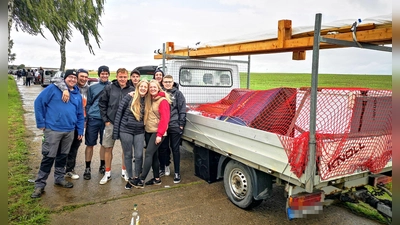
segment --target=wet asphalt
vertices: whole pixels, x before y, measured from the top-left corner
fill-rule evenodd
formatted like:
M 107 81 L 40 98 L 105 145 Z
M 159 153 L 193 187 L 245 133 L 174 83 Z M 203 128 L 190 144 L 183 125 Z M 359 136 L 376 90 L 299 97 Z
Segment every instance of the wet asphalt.
M 322 214 L 309 216 L 305 219 L 298 219 L 290 221 L 286 220 L 284 191 L 282 187 L 274 187 L 272 198 L 264 201 L 260 206 L 250 210 L 243 210 L 232 204 L 226 196 L 222 180 L 210 184 L 195 175 L 193 154 L 181 148 L 181 172 L 182 180 L 180 184 L 173 184 L 173 167 L 171 163 L 171 175 L 162 177 L 162 184 L 158 186 L 147 186 L 142 189 L 133 188 L 129 190 L 124 189 L 126 182 L 121 177 L 121 156 L 122 150 L 119 141 L 116 141 L 113 153 L 111 180 L 103 185 L 98 184 L 102 176 L 98 171 L 99 163 L 99 145 L 95 146 L 92 162 L 92 180 L 84 180 L 82 176 L 85 168 L 84 151 L 85 147 L 84 142 L 79 148 L 75 170 L 81 177 L 77 180 L 67 179 L 73 183 L 75 187 L 68 189 L 54 185 L 53 171 L 49 176 L 45 192 L 39 200 L 45 207 L 50 208 L 53 212 L 50 216 L 51 220 L 50 224 L 129 224 L 133 208 L 133 204 L 137 203 L 141 218 L 141 224 L 323 224 L 379 224 L 374 221 L 358 216 L 343 208 L 334 205 L 325 207 Z M 24 117 L 27 130 L 26 140 L 28 144 L 30 153 L 30 178 L 34 180 L 39 168 L 41 157 L 41 143 L 42 131 L 36 128 L 33 105 L 35 98 L 44 88 L 39 85 L 23 86 L 22 79 L 17 84 L 22 99 L 25 112 Z M 147 179 L 152 177 L 151 171 Z M 31 182 L 33 191 L 35 185 Z M 71 209 L 65 209 L 66 205 Z

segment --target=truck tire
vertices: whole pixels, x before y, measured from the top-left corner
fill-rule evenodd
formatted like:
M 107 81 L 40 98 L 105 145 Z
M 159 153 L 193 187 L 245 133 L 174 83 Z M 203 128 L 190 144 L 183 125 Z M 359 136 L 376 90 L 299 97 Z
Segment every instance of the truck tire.
M 241 163 L 234 160 L 230 160 L 227 164 L 224 171 L 224 183 L 225 191 L 228 197 L 232 203 L 241 208 L 245 209 L 249 209 L 253 207 L 258 206 L 264 200 L 255 200 L 253 196 L 253 178 L 250 171 L 250 168 Z

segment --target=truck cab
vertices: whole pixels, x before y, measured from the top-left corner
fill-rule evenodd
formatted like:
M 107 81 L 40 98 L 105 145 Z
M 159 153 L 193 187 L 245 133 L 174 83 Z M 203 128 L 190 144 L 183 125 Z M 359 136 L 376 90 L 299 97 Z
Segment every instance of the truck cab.
M 215 102 L 223 98 L 230 93 L 231 89 L 240 88 L 240 77 L 237 64 L 221 63 L 213 61 L 197 60 L 169 60 L 166 64 L 163 70 L 165 73 L 173 76 L 174 80 L 178 85 L 179 90 L 184 94 L 187 104 L 197 104 Z

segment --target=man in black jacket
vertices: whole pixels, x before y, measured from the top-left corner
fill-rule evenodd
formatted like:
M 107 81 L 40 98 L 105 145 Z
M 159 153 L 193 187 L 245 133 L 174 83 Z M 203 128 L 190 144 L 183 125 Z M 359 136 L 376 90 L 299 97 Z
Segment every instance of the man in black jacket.
M 137 85 L 140 81 L 140 77 L 141 75 L 139 70 L 135 69 L 131 71 L 130 76 L 130 80 L 129 78 L 128 83 L 129 85 L 134 87 L 134 91 L 135 90 Z
M 180 146 L 181 138 L 186 121 L 186 101 L 184 96 L 181 91 L 179 91 L 171 75 L 165 75 L 162 81 L 164 89 L 171 97 L 172 102 L 170 108 L 171 109 L 170 116 L 170 121 L 168 125 L 167 136 L 161 144 L 159 148 L 159 158 L 161 171 L 160 172 L 160 176 L 170 174 L 170 167 L 169 169 L 170 160 L 171 146 L 173 156 L 174 166 L 174 183 L 180 183 L 181 179 L 180 172 Z
M 134 90 L 134 88 L 128 84 L 128 76 L 129 72 L 124 68 L 118 68 L 117 73 L 116 80 L 113 80 L 111 84 L 105 87 L 100 97 L 99 102 L 99 107 L 101 116 L 105 126 L 102 145 L 105 149 L 105 172 L 104 177 L 100 180 L 100 184 L 106 184 L 111 178 L 111 172 L 112 152 L 115 141 L 112 137 L 114 120 L 119 106 L 119 104 L 123 97 Z

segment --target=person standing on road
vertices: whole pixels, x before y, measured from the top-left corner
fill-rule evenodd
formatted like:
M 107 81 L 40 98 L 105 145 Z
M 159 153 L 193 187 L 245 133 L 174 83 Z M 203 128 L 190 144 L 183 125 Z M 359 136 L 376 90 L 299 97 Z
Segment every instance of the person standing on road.
M 73 141 L 75 127 L 78 131 L 78 139 L 82 139 L 84 128 L 84 119 L 82 102 L 82 98 L 76 85 L 77 81 L 77 75 L 75 70 L 67 70 L 65 74 L 65 82 L 69 89 L 71 96 L 71 100 L 67 103 L 62 102 L 62 93 L 53 83 L 43 90 L 34 101 L 34 105 L 37 128 L 43 130 L 44 138 L 42 145 L 42 154 L 43 156 L 35 183 L 35 189 L 31 196 L 33 198 L 40 198 L 47 183 L 47 179 L 54 163 L 54 179 L 55 185 L 67 188 L 72 188 L 73 184 L 65 180 L 64 174 L 67 156 Z M 61 143 L 61 151 L 58 150 Z
M 26 85 L 26 81 L 27 73 L 25 69 L 22 69 L 21 74 L 21 75 L 23 79 L 23 85 Z
M 167 135 L 164 141 L 160 144 L 159 151 L 160 168 L 164 168 L 165 168 L 165 174 L 167 177 L 170 173 L 170 167 L 169 169 L 170 160 L 171 148 L 172 150 L 174 165 L 174 183 L 180 183 L 181 179 L 180 170 L 180 146 L 181 138 L 186 121 L 186 101 L 184 96 L 182 92 L 177 89 L 174 85 L 174 81 L 172 75 L 165 75 L 162 81 L 163 82 L 164 90 L 170 95 L 172 102 L 170 107 L 171 111 L 170 116 L 170 120 L 168 126 Z M 160 176 L 164 171 L 161 169 Z
M 130 78 L 128 81 L 129 86 L 131 86 L 133 87 L 133 91 L 130 93 L 129 94 L 133 97 L 134 92 L 136 87 L 140 80 L 140 73 L 137 69 L 133 69 L 130 74 Z M 122 158 L 122 169 L 121 173 L 122 178 L 124 178 L 128 183 L 129 176 L 128 176 L 125 164 L 124 154 L 121 154 Z M 133 159 L 134 161 L 134 156 Z
M 26 81 L 25 85 L 28 86 L 32 85 L 31 84 L 31 82 L 34 78 L 33 72 L 29 69 L 28 68 L 26 77 Z
M 115 117 L 119 106 L 119 104 L 123 97 L 134 90 L 134 88 L 128 84 L 128 76 L 129 72 L 124 68 L 119 68 L 116 73 L 117 73 L 116 79 L 109 85 L 105 87 L 100 97 L 99 102 L 99 107 L 101 116 L 104 124 L 105 124 L 104 133 L 104 140 L 102 145 L 105 149 L 105 173 L 103 177 L 100 181 L 100 184 L 106 184 L 111 178 L 111 174 L 112 152 L 115 141 L 112 137 Z M 126 172 L 120 175 L 128 182 L 128 176 Z
M 145 185 L 161 185 L 161 180 L 159 174 L 159 167 L 158 148 L 165 136 L 170 118 L 170 105 L 171 101 L 169 95 L 162 91 L 161 87 L 157 80 L 151 80 L 149 84 L 149 92 L 145 104 L 145 137 L 146 147 L 144 164 L 142 173 L 139 178 L 138 182 L 134 182 L 133 186 L 137 188 L 144 188 L 144 182 L 149 172 L 151 167 L 153 171 L 153 178 L 145 183 Z
M 103 175 L 105 172 L 105 149 L 102 144 L 103 143 L 104 123 L 100 114 L 100 110 L 98 104 L 100 95 L 105 87 L 110 84 L 109 79 L 110 72 L 108 67 L 103 65 L 98 68 L 98 75 L 100 79 L 98 83 L 90 86 L 87 93 L 87 99 L 86 110 L 87 118 L 86 122 L 85 141 L 86 148 L 85 151 L 85 161 L 86 167 L 83 176 L 85 180 L 91 180 L 91 162 L 93 155 L 93 149 L 97 142 L 98 137 L 100 136 L 99 144 L 101 145 L 100 150 L 100 163 L 99 172 Z
M 78 133 L 77 129 L 75 129 L 73 141 L 69 152 L 67 158 L 66 168 L 65 173 L 65 177 L 73 179 L 79 179 L 79 176 L 74 170 L 76 163 L 76 159 L 78 150 L 83 140 L 78 138 Z M 89 74 L 87 70 L 83 69 L 79 69 L 77 72 L 78 77 L 77 84 L 82 97 L 82 101 L 84 112 L 84 117 L 86 122 L 86 113 L 85 106 L 86 108 L 87 91 L 89 87 L 87 83 Z M 67 103 L 69 101 L 70 97 L 69 93 L 68 88 L 63 81 L 54 83 L 58 88 L 63 91 L 62 100 Z M 61 150 L 61 144 L 58 149 Z
M 125 186 L 125 189 L 131 189 L 135 181 L 137 181 L 139 176 L 142 171 L 143 162 L 144 136 L 144 124 L 145 100 L 148 90 L 148 81 L 144 80 L 139 82 L 134 93 L 133 97 L 128 94 L 122 99 L 115 117 L 113 133 L 113 140 L 120 139 L 124 157 L 128 180 Z M 135 174 L 133 174 L 132 159 L 134 154 Z M 132 155 L 132 144 L 134 153 Z

